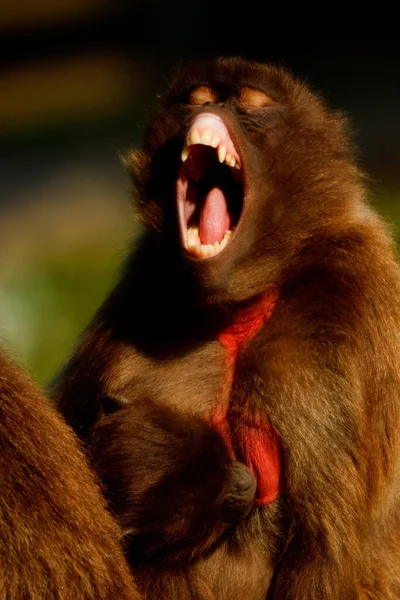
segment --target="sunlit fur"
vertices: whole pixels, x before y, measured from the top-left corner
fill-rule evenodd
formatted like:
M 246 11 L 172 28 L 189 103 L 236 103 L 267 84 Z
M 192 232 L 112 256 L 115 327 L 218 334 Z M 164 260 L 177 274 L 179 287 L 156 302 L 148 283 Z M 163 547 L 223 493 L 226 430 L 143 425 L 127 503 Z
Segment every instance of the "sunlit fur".
M 139 600 L 140 596 L 133 583 L 129 568 L 124 559 L 120 545 L 121 532 L 106 511 L 103 499 L 72 432 L 24 373 L 0 350 L 0 598 L 14 600 Z

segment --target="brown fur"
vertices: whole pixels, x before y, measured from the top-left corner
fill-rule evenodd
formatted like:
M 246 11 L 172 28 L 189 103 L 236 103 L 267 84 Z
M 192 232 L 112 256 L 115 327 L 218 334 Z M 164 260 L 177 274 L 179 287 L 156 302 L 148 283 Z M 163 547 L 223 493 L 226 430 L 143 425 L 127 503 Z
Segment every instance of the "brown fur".
M 150 397 L 182 414 L 208 419 L 217 402 L 224 377 L 225 353 L 216 337 L 242 306 L 270 288 L 279 292 L 273 315 L 260 332 L 239 353 L 231 392 L 228 419 L 233 441 L 241 424 L 258 415 L 271 423 L 281 440 L 283 489 L 276 503 L 253 509 L 250 519 L 241 524 L 209 554 L 178 572 L 144 571 L 143 579 L 159 590 L 155 597 L 272 600 L 393 600 L 400 597 L 400 278 L 390 237 L 379 217 L 368 207 L 343 118 L 332 112 L 302 84 L 280 69 L 235 59 L 219 59 L 215 62 L 190 65 L 179 72 L 147 133 L 142 150 L 128 161 L 137 188 L 137 211 L 146 228 L 141 244 L 128 262 L 119 284 L 100 310 L 59 381 L 56 395 L 61 411 L 90 446 L 92 426 L 101 418 L 102 396 L 121 395 L 133 404 Z M 210 260 L 193 260 L 182 251 L 179 240 L 174 189 L 184 137 L 191 117 L 205 110 L 221 115 L 230 127 L 244 163 L 247 197 L 237 232 L 223 252 Z M 274 101 L 266 107 L 245 107 L 239 101 L 242 88 L 258 89 Z M 193 90 L 206 88 L 219 99 L 206 107 L 189 104 Z M 131 473 L 116 472 L 116 477 L 130 477 Z
M 101 474 L 110 504 L 128 538 L 127 551 L 131 565 L 156 564 L 179 565 L 208 553 L 236 523 L 245 518 L 252 508 L 256 487 L 253 475 L 245 465 L 230 458 L 223 442 L 217 432 L 201 419 L 178 414 L 167 407 L 159 406 L 144 398 L 142 403 L 128 403 L 118 406 L 115 399 L 106 398 L 104 403 L 105 412 L 94 428 L 91 452 L 96 470 Z
M 17 366 L 0 349 L 0 594 L 3 600 L 131 600 L 140 599 L 119 544 L 120 532 L 104 507 L 104 502 L 73 435 L 54 410 Z

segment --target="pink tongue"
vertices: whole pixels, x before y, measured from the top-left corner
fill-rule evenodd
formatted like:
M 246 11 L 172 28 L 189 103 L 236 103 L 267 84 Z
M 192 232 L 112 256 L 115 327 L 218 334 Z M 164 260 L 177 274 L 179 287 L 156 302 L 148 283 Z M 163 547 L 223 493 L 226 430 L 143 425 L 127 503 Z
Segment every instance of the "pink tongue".
M 199 227 L 199 235 L 201 244 L 213 244 L 218 241 L 219 243 L 224 237 L 225 233 L 230 227 L 230 217 L 227 208 L 225 197 L 221 189 L 217 188 L 212 188 L 206 197 L 201 211 Z

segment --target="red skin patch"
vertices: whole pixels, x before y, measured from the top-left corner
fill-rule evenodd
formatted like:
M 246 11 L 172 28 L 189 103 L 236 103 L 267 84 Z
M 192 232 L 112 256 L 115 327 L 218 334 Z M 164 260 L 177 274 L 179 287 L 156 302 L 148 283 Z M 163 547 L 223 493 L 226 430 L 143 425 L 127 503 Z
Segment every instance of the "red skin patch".
M 277 434 L 270 424 L 257 419 L 253 422 L 242 424 L 239 429 L 235 429 L 235 436 L 237 443 L 237 452 L 240 456 L 240 460 L 250 468 L 257 480 L 257 493 L 256 500 L 257 504 L 262 505 L 273 503 L 280 493 L 280 448 Z M 227 415 L 237 356 L 239 351 L 261 328 L 271 315 L 276 301 L 276 292 L 270 292 L 249 309 L 239 314 L 234 323 L 221 332 L 218 339 L 227 351 L 225 373 L 225 382 L 223 388 L 222 397 L 212 416 L 212 422 L 222 436 L 229 450 L 232 459 L 236 459 L 236 453 L 232 441 Z

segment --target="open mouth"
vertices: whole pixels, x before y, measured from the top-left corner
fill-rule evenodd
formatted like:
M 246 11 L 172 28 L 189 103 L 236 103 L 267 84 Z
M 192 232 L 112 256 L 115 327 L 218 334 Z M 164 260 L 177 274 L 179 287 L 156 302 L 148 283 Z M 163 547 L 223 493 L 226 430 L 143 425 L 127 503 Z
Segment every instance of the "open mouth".
M 177 183 L 177 196 L 178 212 L 183 246 L 189 255 L 201 259 L 210 258 L 218 254 L 227 246 L 239 221 L 243 207 L 244 187 L 240 157 L 222 120 L 216 115 L 209 113 L 201 113 L 192 122 L 186 136 L 181 158 L 181 163 Z

